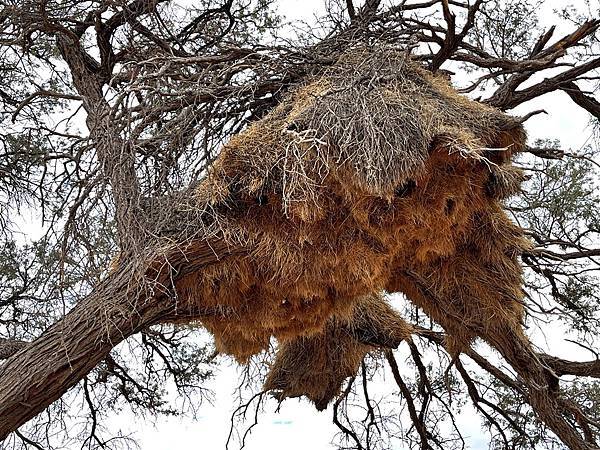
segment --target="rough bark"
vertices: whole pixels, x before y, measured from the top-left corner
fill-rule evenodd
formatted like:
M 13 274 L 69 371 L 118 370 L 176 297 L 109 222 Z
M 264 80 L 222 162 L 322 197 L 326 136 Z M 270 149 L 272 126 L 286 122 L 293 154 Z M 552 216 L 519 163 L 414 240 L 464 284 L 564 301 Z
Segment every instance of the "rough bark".
M 154 305 L 151 299 L 134 298 L 127 284 L 129 280 L 128 270 L 110 276 L 101 283 L 93 293 L 80 303 L 62 320 L 51 327 L 27 348 L 6 361 L 0 369 L 0 440 L 42 411 L 65 393 L 106 357 L 114 346 L 140 329 L 160 312 Z
M 27 342 L 23 341 L 0 338 L 0 360 L 6 359 L 13 355 L 26 346 Z
M 12 356 L 0 366 L 0 442 L 11 433 L 41 412 L 81 380 L 122 341 L 150 325 L 175 318 L 198 314 L 198 309 L 192 309 L 187 305 L 179 305 L 168 294 L 172 282 L 189 270 L 197 270 L 220 261 L 225 257 L 232 254 L 234 250 L 220 241 L 204 242 L 189 247 L 190 252 L 175 251 L 168 260 L 168 264 L 160 264 L 165 270 L 157 272 L 152 261 L 141 261 L 135 257 L 121 262 L 118 269 L 101 282 L 91 294 L 73 308 L 63 319 L 52 326 L 37 339 Z M 147 277 L 146 283 L 140 283 L 140 273 Z

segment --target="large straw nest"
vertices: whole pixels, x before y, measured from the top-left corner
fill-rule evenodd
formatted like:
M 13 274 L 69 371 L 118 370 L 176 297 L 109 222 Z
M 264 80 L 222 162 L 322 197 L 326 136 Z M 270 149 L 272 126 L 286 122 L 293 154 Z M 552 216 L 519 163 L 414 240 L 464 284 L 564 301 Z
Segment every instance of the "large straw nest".
M 270 337 L 275 335 L 298 360 L 309 357 L 301 348 L 315 348 L 315 342 L 334 340 L 340 344 L 322 347 L 338 350 L 305 367 L 345 366 L 339 373 L 349 373 L 365 350 L 327 322 L 352 321 L 358 299 L 387 291 L 401 290 L 452 333 L 453 348 L 458 349 L 474 337 L 519 328 L 522 314 L 520 267 L 516 258 L 526 242 L 502 210 L 501 199 L 518 191 L 522 175 L 510 163 L 510 156 L 523 148 L 525 135 L 519 122 L 499 111 L 458 95 L 444 78 L 432 74 L 400 52 L 387 48 L 356 49 L 342 56 L 336 64 L 291 93 L 277 108 L 225 145 L 208 178 L 195 191 L 195 208 L 203 211 L 204 227 L 245 248 L 245 256 L 229 259 L 180 279 L 177 285 L 180 301 L 213 313 L 199 317 L 215 336 L 218 349 L 243 360 L 267 347 Z M 337 377 L 312 398 L 328 398 Z M 296 381 L 307 389 L 309 382 Z M 310 381 L 310 373 L 299 377 Z

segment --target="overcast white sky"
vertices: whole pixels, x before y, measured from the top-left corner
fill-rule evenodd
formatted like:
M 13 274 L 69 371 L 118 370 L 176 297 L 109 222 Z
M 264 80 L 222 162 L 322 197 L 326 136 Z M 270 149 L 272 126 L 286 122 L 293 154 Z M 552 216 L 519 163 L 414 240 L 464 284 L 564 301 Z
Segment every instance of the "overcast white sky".
M 133 423 L 130 415 L 125 414 L 116 418 L 113 423 L 122 427 L 123 432 L 136 430 L 134 435 L 143 450 L 206 449 L 224 449 L 230 426 L 230 415 L 237 405 L 231 397 L 238 383 L 238 366 L 226 357 L 221 357 L 222 364 L 215 379 L 207 385 L 215 392 L 214 404 L 204 404 L 200 409 L 199 418 L 195 421 L 183 418 L 160 419 L 155 425 L 141 422 Z M 307 401 L 289 400 L 283 404 L 279 413 L 275 413 L 276 402 L 271 401 L 259 418 L 259 423 L 248 438 L 246 448 L 250 450 L 283 448 L 291 450 L 300 449 L 333 449 L 330 443 L 337 429 L 332 423 L 331 409 L 318 413 Z M 577 151 L 585 144 L 592 132 L 588 127 L 589 117 L 573 105 L 565 94 L 550 94 L 530 103 L 523 109 L 517 109 L 514 113 L 520 115 L 536 109 L 545 109 L 551 114 L 537 116 L 526 122 L 530 138 L 559 138 L 565 147 Z M 459 416 L 459 425 L 467 439 L 468 447 L 476 450 L 488 448 L 487 438 L 481 431 L 480 420 L 468 411 Z M 308 20 L 322 7 L 323 0 L 283 0 L 278 10 L 290 19 L 301 18 Z M 572 358 L 581 351 L 565 343 L 559 335 L 546 334 L 545 339 L 539 332 L 535 342 L 542 348 L 560 356 Z M 553 18 L 552 6 L 562 6 L 563 0 L 550 0 L 540 14 L 544 25 L 558 24 L 557 36 L 571 28 Z M 583 0 L 576 0 L 570 3 L 583 4 Z M 237 449 L 235 441 L 230 448 Z M 460 79 L 455 79 L 460 85 Z

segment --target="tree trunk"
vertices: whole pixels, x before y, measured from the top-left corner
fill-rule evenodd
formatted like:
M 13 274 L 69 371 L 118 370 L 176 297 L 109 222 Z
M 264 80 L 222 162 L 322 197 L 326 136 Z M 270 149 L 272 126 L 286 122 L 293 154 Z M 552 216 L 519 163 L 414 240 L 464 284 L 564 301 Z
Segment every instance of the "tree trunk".
M 186 247 L 186 251 L 177 248 L 168 259 L 169 264 L 159 265 L 165 270 L 157 271 L 152 257 L 149 261 L 138 261 L 133 257 L 121 263 L 118 269 L 101 282 L 90 295 L 77 304 L 64 318 L 45 331 L 41 336 L 5 361 L 0 367 L 0 441 L 41 412 L 87 375 L 117 345 L 130 336 L 151 325 L 177 316 L 183 317 L 192 313 L 184 304 L 181 309 L 165 292 L 178 277 L 186 273 L 220 262 L 225 257 L 233 255 L 235 250 L 222 241 L 200 241 Z
M 133 298 L 131 287 L 126 286 L 130 278 L 128 271 L 123 271 L 109 276 L 86 298 L 78 304 L 60 321 L 52 326 L 36 340 L 6 361 L 0 368 L 0 440 L 4 439 L 12 432 L 45 409 L 79 381 L 107 356 L 112 348 L 151 321 L 161 311 L 151 307 L 154 303 L 151 298 Z

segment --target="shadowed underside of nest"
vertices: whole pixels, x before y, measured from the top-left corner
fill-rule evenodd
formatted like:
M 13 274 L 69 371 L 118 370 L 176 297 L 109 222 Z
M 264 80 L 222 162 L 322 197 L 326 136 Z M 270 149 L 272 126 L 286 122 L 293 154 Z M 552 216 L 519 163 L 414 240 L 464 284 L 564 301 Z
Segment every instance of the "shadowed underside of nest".
M 320 77 L 307 81 L 268 115 L 231 140 L 216 161 L 209 177 L 196 189 L 194 208 L 202 208 L 208 233 L 215 230 L 245 248 L 245 254 L 191 274 L 176 282 L 180 301 L 198 309 L 198 318 L 215 336 L 218 349 L 243 360 L 267 347 L 271 335 L 280 341 L 280 351 L 266 386 L 281 391 L 283 397 L 306 394 L 322 408 L 337 392 L 342 379 L 352 374 L 369 347 L 348 330 L 370 329 L 380 335 L 407 338 L 410 330 L 378 296 L 383 292 L 403 292 L 450 333 L 449 350 L 458 352 L 477 335 L 493 343 L 515 340 L 528 346 L 521 329 L 522 308 L 521 271 L 517 258 L 527 243 L 502 209 L 501 200 L 519 190 L 522 174 L 510 164 L 510 156 L 523 148 L 525 137 L 520 122 L 494 109 L 459 96 L 444 79 L 431 74 L 399 53 L 382 48 L 353 50 Z M 391 320 L 357 325 L 362 317 L 375 317 L 384 310 Z
M 410 339 L 412 329 L 380 296 L 369 296 L 356 300 L 348 317 L 344 319 L 333 317 L 328 320 L 323 331 L 282 343 L 278 349 L 277 356 L 265 384 L 265 389 L 273 391 L 279 399 L 304 395 L 313 401 L 318 410 L 323 410 L 338 393 L 343 381 L 348 377 L 355 375 L 366 353 L 378 346 L 395 349 L 403 340 Z

